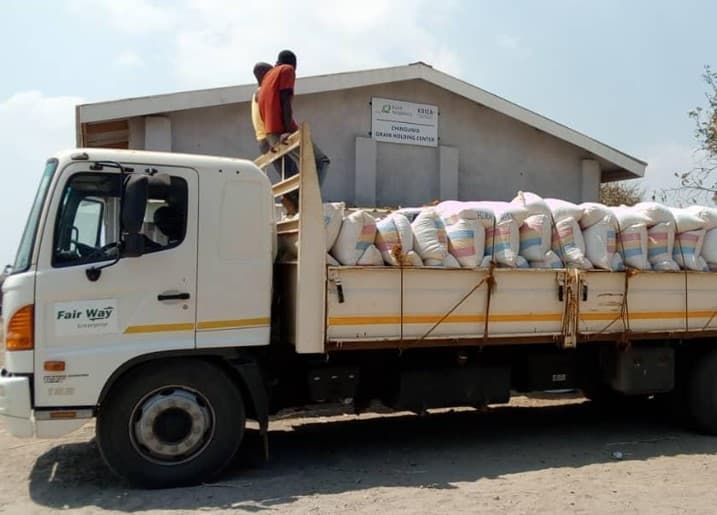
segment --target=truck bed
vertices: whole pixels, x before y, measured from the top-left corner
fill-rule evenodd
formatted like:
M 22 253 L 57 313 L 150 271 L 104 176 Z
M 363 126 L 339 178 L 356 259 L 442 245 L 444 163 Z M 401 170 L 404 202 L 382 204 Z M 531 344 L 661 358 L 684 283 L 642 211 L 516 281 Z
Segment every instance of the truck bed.
M 616 272 L 568 269 L 467 269 L 327 266 L 322 200 L 315 169 L 308 127 L 304 125 L 283 150 L 257 161 L 264 166 L 293 148 L 301 148 L 301 173 L 275 185 L 274 194 L 278 196 L 297 189 L 300 194 L 300 215 L 296 218 L 277 222 L 279 257 L 276 265 L 275 284 L 276 304 L 283 342 L 293 346 L 297 353 L 321 353 L 340 350 L 468 345 L 556 344 L 564 348 L 592 342 L 628 342 L 633 339 L 670 337 L 691 338 L 717 335 L 717 272 Z
M 476 270 L 423 268 L 407 269 L 364 267 L 330 267 L 327 285 L 326 344 L 330 350 L 472 344 L 476 345 L 556 343 L 569 348 L 580 342 L 605 341 L 662 335 L 696 337 L 717 329 L 717 298 L 713 292 L 717 290 L 717 275 L 712 273 L 686 272 L 677 273 L 651 272 L 638 273 L 565 270 L 514 269 Z M 494 279 L 493 291 L 488 293 L 488 276 Z M 339 284 L 343 293 L 338 295 Z

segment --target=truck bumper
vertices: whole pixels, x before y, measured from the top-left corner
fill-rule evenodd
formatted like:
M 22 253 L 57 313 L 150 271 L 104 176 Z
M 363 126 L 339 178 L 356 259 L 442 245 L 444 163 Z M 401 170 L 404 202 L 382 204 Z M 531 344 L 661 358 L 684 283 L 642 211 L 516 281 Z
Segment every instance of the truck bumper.
M 24 376 L 10 376 L 3 370 L 0 376 L 0 421 L 13 436 L 24 438 L 36 437 L 41 438 L 55 438 L 71 432 L 83 426 L 93 415 L 92 409 L 54 410 L 42 410 L 36 411 L 32 409 L 30 394 L 30 377 Z M 65 415 L 54 419 L 53 415 Z M 71 414 L 71 418 L 64 418 L 67 414 Z
M 27 438 L 32 437 L 34 433 L 30 395 L 30 378 L 25 376 L 4 376 L 0 377 L 0 419 L 11 434 L 17 437 Z

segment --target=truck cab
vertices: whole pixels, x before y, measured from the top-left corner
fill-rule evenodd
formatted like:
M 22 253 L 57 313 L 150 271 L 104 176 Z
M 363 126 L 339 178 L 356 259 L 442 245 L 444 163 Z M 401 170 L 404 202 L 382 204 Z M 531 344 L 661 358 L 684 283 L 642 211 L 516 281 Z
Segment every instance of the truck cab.
M 145 362 L 157 369 L 169 369 L 173 359 L 210 348 L 212 352 L 262 346 L 269 344 L 272 270 L 275 245 L 273 199 L 269 180 L 252 162 L 234 159 L 92 148 L 61 152 L 47 161 L 10 276 L 5 280 L 3 306 L 6 345 L 5 364 L 0 381 L 0 414 L 12 434 L 19 436 L 55 437 L 75 429 L 97 414 L 98 406 L 125 372 Z M 194 389 L 178 389 L 174 393 L 160 392 L 138 407 L 137 421 L 166 425 L 171 431 L 191 413 L 203 419 L 206 431 L 214 431 L 210 402 Z M 185 449 L 165 453 L 143 439 L 141 430 L 133 431 L 134 445 L 159 461 L 188 455 Z M 203 442 L 180 434 L 172 436 L 177 444 L 197 446 Z M 189 406 L 181 412 L 161 408 L 166 402 Z

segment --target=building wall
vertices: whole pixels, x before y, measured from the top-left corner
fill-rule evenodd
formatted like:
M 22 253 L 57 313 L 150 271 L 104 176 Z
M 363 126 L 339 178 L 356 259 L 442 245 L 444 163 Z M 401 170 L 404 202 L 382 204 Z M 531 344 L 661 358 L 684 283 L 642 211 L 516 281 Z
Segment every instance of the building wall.
M 458 156 L 458 196 L 460 200 L 510 200 L 519 189 L 533 191 L 547 197 L 556 197 L 577 201 L 597 199 L 600 166 L 586 166 L 583 160 L 592 158 L 588 152 L 466 99 L 420 80 L 413 80 L 363 88 L 296 96 L 294 104 L 297 120 L 310 122 L 314 140 L 333 161 L 323 190 L 326 200 L 344 200 L 351 204 L 357 196 L 355 186 L 366 183 L 355 177 L 357 138 L 369 137 L 371 126 L 371 97 L 379 97 L 437 105 L 439 109 L 439 145 L 456 149 Z M 259 155 L 251 124 L 249 102 L 166 113 L 171 122 L 172 151 L 253 158 Z M 377 206 L 418 205 L 440 199 L 440 148 L 377 142 L 375 156 L 375 198 Z M 443 162 L 455 163 L 454 158 Z M 359 170 L 367 169 L 364 162 Z

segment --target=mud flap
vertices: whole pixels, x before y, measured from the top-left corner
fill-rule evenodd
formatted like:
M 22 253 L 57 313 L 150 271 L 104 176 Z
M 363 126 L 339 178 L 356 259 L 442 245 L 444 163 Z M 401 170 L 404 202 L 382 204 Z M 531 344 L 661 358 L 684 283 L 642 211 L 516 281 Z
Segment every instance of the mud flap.
M 244 362 L 242 363 L 232 362 L 232 365 L 239 374 L 242 379 L 254 408 L 255 416 L 258 423 L 264 444 L 265 459 L 269 460 L 268 434 L 269 414 L 269 409 L 267 392 L 259 366 L 256 362 Z

